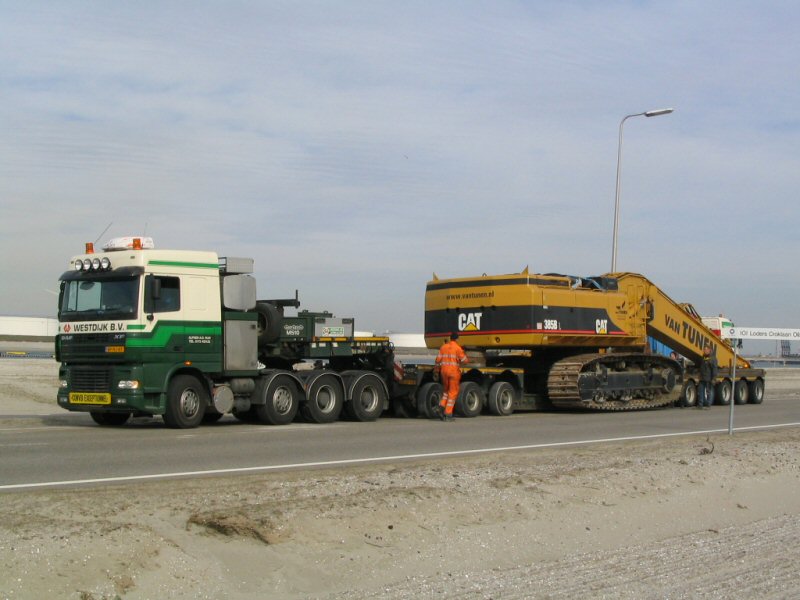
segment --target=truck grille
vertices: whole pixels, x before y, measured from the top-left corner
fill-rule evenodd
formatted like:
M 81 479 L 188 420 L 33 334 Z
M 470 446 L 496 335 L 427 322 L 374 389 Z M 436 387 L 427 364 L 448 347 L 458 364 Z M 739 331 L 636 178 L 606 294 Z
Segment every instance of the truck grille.
M 107 348 L 111 346 L 126 346 L 126 333 L 95 333 L 93 334 L 61 334 L 60 339 L 61 358 L 63 361 L 80 360 L 89 357 L 102 357 L 106 359 L 119 361 L 123 358 L 123 354 L 108 355 Z
M 102 392 L 109 390 L 111 378 L 111 370 L 103 368 L 90 368 L 72 367 L 70 371 L 70 389 L 77 391 L 88 392 Z

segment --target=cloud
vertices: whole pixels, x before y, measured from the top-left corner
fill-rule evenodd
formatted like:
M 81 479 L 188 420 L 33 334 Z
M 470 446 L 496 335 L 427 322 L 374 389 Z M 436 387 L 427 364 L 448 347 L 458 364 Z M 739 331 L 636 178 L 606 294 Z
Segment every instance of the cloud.
M 0 260 L 1 289 L 0 310 L 7 314 L 52 315 L 52 297 L 37 290 L 50 288 L 69 258 L 113 220 L 109 235 L 151 232 L 160 247 L 187 247 L 255 257 L 260 285 L 288 293 L 300 287 L 305 308 L 334 308 L 372 329 L 421 329 L 422 289 L 432 270 L 444 276 L 531 269 L 591 274 L 609 269 L 618 126 L 623 115 L 666 106 L 677 108 L 673 115 L 626 122 L 619 261 L 712 313 L 734 295 L 737 321 L 750 325 L 793 326 L 791 302 L 763 304 L 763 296 L 791 298 L 799 291 L 792 265 L 774 258 L 797 254 L 796 211 L 799 83 L 791 76 L 799 49 L 795 28 L 800 11 L 792 3 L 520 3 L 223 3 L 50 4 L 5 2 L 0 27 L 0 112 L 4 133 L 0 151 L 0 249 L 5 257 L 25 247 L 28 268 Z

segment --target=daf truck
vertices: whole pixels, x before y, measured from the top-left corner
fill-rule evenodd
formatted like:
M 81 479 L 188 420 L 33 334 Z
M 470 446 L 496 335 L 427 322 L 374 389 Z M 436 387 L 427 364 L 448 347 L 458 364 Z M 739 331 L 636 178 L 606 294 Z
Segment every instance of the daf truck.
M 342 412 L 355 420 L 374 420 L 388 407 L 390 388 L 394 380 L 393 352 L 388 337 L 356 337 L 352 318 L 336 318 L 328 312 L 299 311 L 294 315 L 286 315 L 286 308 L 300 308 L 296 293 L 293 299 L 257 300 L 252 259 L 221 257 L 212 252 L 155 249 L 152 238 L 129 237 L 112 239 L 99 253 L 88 243 L 85 252 L 72 258 L 68 270 L 61 275 L 56 358 L 60 363 L 57 403 L 66 410 L 88 412 L 99 425 L 122 425 L 132 416 L 161 416 L 169 427 L 187 428 L 214 421 L 229 412 L 242 420 L 278 424 L 290 423 L 299 412 L 310 422 L 322 423 L 337 420 Z

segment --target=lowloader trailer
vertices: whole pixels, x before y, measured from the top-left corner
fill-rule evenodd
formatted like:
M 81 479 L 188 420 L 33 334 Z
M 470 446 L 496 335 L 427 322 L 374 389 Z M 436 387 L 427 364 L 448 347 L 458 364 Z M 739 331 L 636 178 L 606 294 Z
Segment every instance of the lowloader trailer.
M 398 364 L 389 337 L 356 334 L 353 319 L 299 309 L 299 298 L 257 300 L 252 258 L 220 257 L 213 252 L 156 249 L 150 238 L 130 237 L 111 240 L 100 253 L 89 243 L 84 253 L 73 257 L 61 278 L 55 360 L 60 362 L 57 402 L 65 410 L 87 412 L 100 425 L 119 426 L 134 416 L 162 416 L 168 427 L 191 428 L 231 413 L 240 420 L 279 425 L 292 422 L 298 414 L 309 422 L 328 423 L 344 415 L 357 421 L 373 421 L 391 406 L 398 415 L 431 417 L 442 391 L 432 364 Z M 739 358 L 735 382 L 729 375 L 733 351 L 683 305 L 677 305 L 644 277 L 626 272 L 591 278 L 529 274 L 526 270 L 519 274 L 430 281 L 425 298 L 425 337 L 428 348 L 436 349 L 450 332 L 458 330 L 471 362 L 465 367 L 456 411 L 467 418 L 485 411 L 504 416 L 518 409 L 555 408 L 606 410 L 629 410 L 696 401 L 696 373 L 676 360 L 647 354 L 647 334 L 662 340 L 691 360 L 698 359 L 705 341 L 713 345 L 721 366 L 717 397 L 723 400 L 761 402 L 764 390 L 764 373 Z
M 763 402 L 765 370 L 753 368 L 744 358 L 736 356 L 736 375 L 732 377 L 733 348 L 708 328 L 690 305 L 676 303 L 648 279 L 635 273 L 614 273 L 584 278 L 555 274 L 532 274 L 527 268 L 518 274 L 429 280 L 425 298 L 425 337 L 428 348 L 438 348 L 451 332 L 459 332 L 461 345 L 479 354 L 477 363 L 462 367 L 462 388 L 459 405 L 461 416 L 473 416 L 485 408 L 493 414 L 505 415 L 519 409 L 556 408 L 607 411 L 644 409 L 676 404 L 686 406 L 696 404 L 699 375 L 695 365 L 701 361 L 704 346 L 710 345 L 720 367 L 715 383 L 718 404 Z M 416 410 L 428 416 L 442 394 L 431 367 L 411 366 L 406 379 L 417 379 Z M 686 362 L 649 353 L 648 336 L 659 340 L 686 358 Z

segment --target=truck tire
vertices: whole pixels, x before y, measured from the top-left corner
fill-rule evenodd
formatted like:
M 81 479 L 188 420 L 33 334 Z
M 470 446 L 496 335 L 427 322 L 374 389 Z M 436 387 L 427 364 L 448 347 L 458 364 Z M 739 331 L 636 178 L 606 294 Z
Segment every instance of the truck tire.
M 469 381 L 461 383 L 459 394 L 455 405 L 455 409 L 458 414 L 463 417 L 470 418 L 477 416 L 481 413 L 483 408 L 486 403 L 486 395 L 480 385 L 474 382 Z
M 725 379 L 716 384 L 714 398 L 714 404 L 726 406 L 730 404 L 732 393 L 732 385 L 730 380 Z
M 208 393 L 196 377 L 189 375 L 177 375 L 171 380 L 168 388 L 166 409 L 163 418 L 168 427 L 182 429 L 197 427 L 202 421 L 208 402 Z
M 289 375 L 277 375 L 267 382 L 261 380 L 257 383 L 256 394 L 263 395 L 264 403 L 252 406 L 259 421 L 266 424 L 277 425 L 284 425 L 292 422 L 297 414 L 300 405 L 301 391 L 294 380 Z
M 443 390 L 442 385 L 437 382 L 428 382 L 421 386 L 417 393 L 417 411 L 420 416 L 428 419 L 435 418 L 442 398 Z
M 308 389 L 306 401 L 301 406 L 301 412 L 306 420 L 316 423 L 331 423 L 338 419 L 344 404 L 344 392 L 340 380 L 333 375 L 323 374 L 313 380 Z
M 692 407 L 696 405 L 697 401 L 697 387 L 693 380 L 687 380 L 684 384 L 680 396 L 679 403 L 681 407 Z
M 513 387 L 510 383 L 504 381 L 495 382 L 490 388 L 487 400 L 487 406 L 491 414 L 499 416 L 507 416 L 513 414 L 516 393 Z
M 128 421 L 131 415 L 130 413 L 110 413 L 94 411 L 89 413 L 95 423 L 102 426 L 122 426 Z
M 740 380 L 735 383 L 733 392 L 733 399 L 736 405 L 742 405 L 747 403 L 749 394 L 748 385 L 746 380 Z
M 749 402 L 753 404 L 761 404 L 763 401 L 765 388 L 763 379 L 757 378 L 749 383 Z
M 348 417 L 364 422 L 377 420 L 380 416 L 388 397 L 382 381 L 376 374 L 368 372 L 358 375 L 350 391 L 350 401 L 345 404 L 345 410 Z
M 258 343 L 258 347 L 263 347 L 277 341 L 280 337 L 282 329 L 282 317 L 279 309 L 274 305 L 268 302 L 257 302 L 255 309 L 258 315 L 257 321 Z

